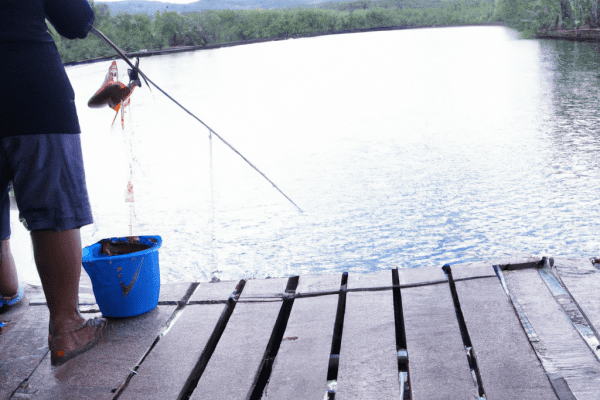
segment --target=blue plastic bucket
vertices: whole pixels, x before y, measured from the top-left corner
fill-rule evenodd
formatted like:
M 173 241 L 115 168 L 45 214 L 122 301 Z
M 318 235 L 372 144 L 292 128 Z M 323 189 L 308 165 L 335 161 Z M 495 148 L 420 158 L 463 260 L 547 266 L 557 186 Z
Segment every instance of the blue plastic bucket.
M 102 314 L 108 317 L 131 317 L 145 313 L 155 308 L 158 302 L 160 288 L 159 251 L 162 243 L 161 236 L 139 236 L 140 243 L 151 246 L 147 249 L 127 254 L 109 255 L 101 253 L 102 241 L 87 247 L 83 249 L 83 266 L 91 279 L 96 300 Z M 125 238 L 110 238 L 111 243 L 117 244 L 128 240 Z

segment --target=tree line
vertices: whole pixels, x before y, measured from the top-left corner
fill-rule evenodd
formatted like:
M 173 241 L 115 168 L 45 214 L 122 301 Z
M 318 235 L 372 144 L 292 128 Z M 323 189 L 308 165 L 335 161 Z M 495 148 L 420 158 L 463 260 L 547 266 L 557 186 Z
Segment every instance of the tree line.
M 573 29 L 600 28 L 598 10 L 600 4 L 600 0 L 497 0 L 496 9 L 496 14 L 499 19 L 503 21 L 509 26 L 526 33 L 530 35 L 544 30 L 561 29 Z
M 153 17 L 143 13 L 137 14 L 119 13 L 113 16 L 108 5 L 91 3 L 96 15 L 94 26 L 102 32 L 126 52 L 160 49 L 177 46 L 202 45 L 254 39 L 283 38 L 385 27 L 447 26 L 469 24 L 481 24 L 499 21 L 494 0 L 360 0 L 338 3 L 325 3 L 313 8 L 254 10 L 208 10 L 201 12 L 156 12 Z M 93 35 L 83 40 L 67 40 L 60 37 L 49 24 L 63 62 L 72 62 L 113 55 L 114 51 Z

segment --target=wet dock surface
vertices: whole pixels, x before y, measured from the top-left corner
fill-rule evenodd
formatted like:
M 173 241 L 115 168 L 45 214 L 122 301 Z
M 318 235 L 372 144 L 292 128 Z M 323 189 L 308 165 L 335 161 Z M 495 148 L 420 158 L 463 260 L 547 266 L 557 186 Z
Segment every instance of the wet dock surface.
M 344 274 L 211 283 L 186 283 L 162 285 L 158 308 L 134 318 L 111 319 L 98 346 L 59 367 L 51 367 L 47 341 L 48 313 L 41 288 L 29 286 L 22 304 L 0 315 L 5 325 L 0 336 L 0 398 L 27 399 L 349 399 L 580 399 L 597 399 L 600 390 L 600 266 L 587 259 L 517 259 L 428 268 L 384 270 L 368 274 Z M 89 281 L 82 278 L 80 305 L 86 316 L 99 316 Z

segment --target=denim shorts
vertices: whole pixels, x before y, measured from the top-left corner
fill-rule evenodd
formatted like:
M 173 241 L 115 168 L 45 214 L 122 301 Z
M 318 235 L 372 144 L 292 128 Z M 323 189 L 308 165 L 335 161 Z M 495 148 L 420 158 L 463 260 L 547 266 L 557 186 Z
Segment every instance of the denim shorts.
M 80 138 L 79 134 L 29 134 L 0 138 L 0 240 L 8 239 L 10 235 L 10 220 L 9 181 L 13 182 L 15 199 L 19 210 L 19 217 L 29 231 L 50 230 L 58 232 L 78 228 L 93 223 L 92 215 L 86 185 Z

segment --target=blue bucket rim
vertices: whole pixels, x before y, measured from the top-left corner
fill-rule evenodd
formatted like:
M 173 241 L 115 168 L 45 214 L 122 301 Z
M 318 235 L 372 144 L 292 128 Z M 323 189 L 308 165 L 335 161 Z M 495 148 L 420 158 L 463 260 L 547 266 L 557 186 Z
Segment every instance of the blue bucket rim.
M 123 260 L 129 258 L 133 256 L 143 256 L 150 253 L 154 252 L 160 248 L 162 244 L 162 238 L 157 235 L 140 235 L 139 238 L 142 239 L 157 239 L 157 243 L 153 243 L 151 247 L 142 251 L 125 254 L 117 255 L 110 256 L 101 254 L 100 257 L 94 257 L 95 261 L 99 258 L 103 258 L 111 260 Z M 92 253 L 91 249 L 95 246 L 101 246 L 101 242 L 107 239 L 111 241 L 116 240 L 121 241 L 126 240 L 127 237 L 113 237 L 103 239 L 91 245 L 84 248 L 83 250 L 88 250 L 83 252 L 82 259 L 83 262 L 89 262 L 92 257 Z

